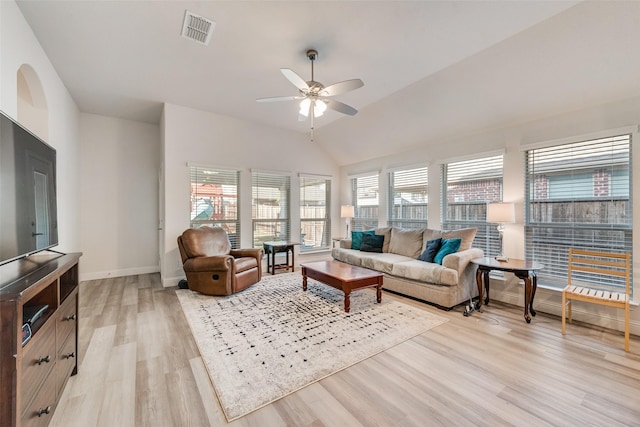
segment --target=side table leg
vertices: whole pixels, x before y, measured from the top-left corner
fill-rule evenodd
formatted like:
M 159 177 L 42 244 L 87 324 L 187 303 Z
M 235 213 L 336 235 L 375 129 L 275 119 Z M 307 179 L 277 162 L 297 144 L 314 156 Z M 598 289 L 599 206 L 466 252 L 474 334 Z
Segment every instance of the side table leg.
M 483 282 L 482 284 L 483 278 L 482 280 L 483 273 L 482 271 L 479 267 L 476 272 L 476 280 L 479 296 L 479 298 L 477 308 L 480 308 L 482 304 L 483 298 Z
M 271 265 L 271 274 L 274 275 L 275 275 L 275 252 L 276 254 L 275 248 L 272 247 L 271 252 L 271 256 L 272 260 Z
M 527 275 L 524 279 L 525 288 L 524 297 L 525 295 L 524 312 L 524 317 L 526 322 L 529 323 L 531 322 L 531 318 L 529 314 L 529 307 L 531 303 L 532 287 L 531 278 Z
M 486 292 L 485 302 L 484 300 L 485 305 L 488 305 L 490 300 L 489 298 L 490 288 L 490 270 L 485 270 L 484 273 L 484 284 Z
M 532 316 L 536 316 L 536 312 L 533 307 L 533 303 L 534 301 L 537 288 L 537 277 L 534 271 L 531 272 L 532 288 L 532 292 L 530 302 L 529 310 Z
M 291 271 L 294 272 L 295 266 L 295 261 L 294 256 L 295 258 L 294 251 L 295 247 L 293 246 L 291 246 Z

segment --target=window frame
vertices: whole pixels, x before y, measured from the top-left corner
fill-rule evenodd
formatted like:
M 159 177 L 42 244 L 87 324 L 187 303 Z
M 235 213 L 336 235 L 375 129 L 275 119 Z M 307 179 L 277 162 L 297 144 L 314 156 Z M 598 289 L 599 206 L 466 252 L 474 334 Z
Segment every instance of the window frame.
M 428 227 L 428 193 L 429 189 L 428 184 L 428 166 L 423 166 L 419 167 L 410 167 L 388 171 L 387 177 L 388 181 L 388 190 L 387 205 L 388 209 L 387 226 L 392 227 L 415 229 Z M 416 188 L 422 185 L 422 180 L 424 180 L 423 195 L 425 201 L 421 202 L 403 204 L 403 197 L 399 195 L 400 203 L 396 205 L 396 200 L 399 194 L 419 194 L 416 192 L 402 192 L 402 186 L 395 185 L 397 182 L 414 183 Z M 410 216 L 417 215 L 422 217 L 422 219 L 403 218 L 396 213 L 404 212 L 405 205 L 410 209 Z
M 300 197 L 300 201 L 299 205 L 300 211 L 300 226 L 301 230 L 300 243 L 300 252 L 306 252 L 330 249 L 331 245 L 331 189 L 332 179 L 328 177 L 321 177 L 301 174 L 299 177 Z M 305 189 L 313 185 L 325 185 L 323 205 L 316 205 L 324 207 L 324 216 L 305 216 L 305 207 L 306 201 L 310 199 L 305 195 Z M 314 241 L 317 241 L 316 232 L 310 233 L 308 232 L 317 228 L 320 223 L 323 231 L 320 234 L 321 241 L 320 245 L 307 245 L 305 241 L 307 235 L 312 233 Z M 310 181 L 307 186 L 306 180 Z M 314 212 L 318 210 L 313 209 Z M 309 226 L 304 224 L 310 224 Z
M 241 237 L 241 203 L 240 205 L 241 172 L 238 170 L 203 165 L 189 164 L 190 196 L 191 202 L 190 214 L 198 204 L 198 198 L 204 198 L 208 195 L 215 196 L 219 196 L 211 191 L 197 191 L 197 186 L 211 185 L 209 184 L 220 186 L 222 191 L 217 202 L 212 203 L 212 211 L 209 218 L 196 219 L 198 216 L 190 218 L 190 228 L 197 228 L 203 226 L 218 226 L 224 228 L 228 235 L 232 248 L 236 249 L 240 247 Z M 225 206 L 230 207 L 229 201 L 224 199 L 235 199 L 235 209 L 225 209 Z M 224 186 L 231 187 L 235 186 L 235 195 L 233 192 L 225 194 Z M 226 212 L 230 212 L 235 210 L 235 218 L 227 218 Z M 223 217 L 211 218 L 211 215 L 216 215 L 216 212 Z M 194 184 L 196 187 L 194 193 Z
M 466 228 L 477 228 L 477 232 L 472 246 L 482 249 L 486 257 L 498 255 L 501 251 L 499 234 L 497 224 L 486 222 L 486 207 L 489 202 L 503 202 L 504 180 L 504 154 L 489 153 L 462 160 L 454 160 L 441 164 L 440 176 L 441 180 L 441 230 L 452 230 Z M 494 181 L 499 188 L 497 197 L 481 197 L 479 193 L 469 196 L 469 200 L 448 201 L 451 190 L 448 186 L 455 184 L 461 186 L 467 184 L 472 188 L 477 185 L 470 183 L 486 182 Z M 461 207 L 458 214 L 475 216 L 477 219 L 459 219 L 451 218 L 451 208 L 456 206 Z M 479 165 L 488 163 L 494 167 L 484 173 Z M 465 173 L 470 175 L 464 180 Z M 484 189 L 488 193 L 488 186 Z M 459 197 L 465 198 L 464 194 Z M 453 174 L 453 179 L 449 178 Z M 472 196 L 476 200 L 471 200 Z
M 291 175 L 286 173 L 261 171 L 251 171 L 251 181 L 252 237 L 253 247 L 263 247 L 263 241 L 291 241 Z M 278 217 L 269 217 L 269 215 L 259 215 L 259 212 L 265 212 L 269 210 L 269 204 L 259 204 L 257 200 L 273 200 L 272 206 L 278 206 L 280 210 L 271 209 Z M 259 228 L 268 231 L 262 238 L 258 238 L 256 233 Z M 269 191 L 268 188 L 277 189 Z

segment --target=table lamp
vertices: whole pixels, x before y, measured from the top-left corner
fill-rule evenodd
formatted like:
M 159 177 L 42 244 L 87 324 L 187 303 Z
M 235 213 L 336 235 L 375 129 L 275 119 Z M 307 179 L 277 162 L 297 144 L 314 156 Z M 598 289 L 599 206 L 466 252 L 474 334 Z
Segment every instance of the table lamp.
M 354 216 L 354 206 L 352 205 L 342 205 L 341 208 L 341 218 L 345 219 L 347 233 L 346 234 L 346 238 L 349 239 L 349 224 L 351 220 Z
M 499 233 L 500 243 L 500 251 L 499 255 L 495 257 L 496 260 L 501 261 L 508 261 L 508 258 L 504 255 L 503 238 L 504 228 L 505 228 L 504 224 L 509 223 L 515 223 L 515 212 L 514 203 L 505 202 L 487 203 L 487 209 L 486 222 L 498 223 L 497 229 Z

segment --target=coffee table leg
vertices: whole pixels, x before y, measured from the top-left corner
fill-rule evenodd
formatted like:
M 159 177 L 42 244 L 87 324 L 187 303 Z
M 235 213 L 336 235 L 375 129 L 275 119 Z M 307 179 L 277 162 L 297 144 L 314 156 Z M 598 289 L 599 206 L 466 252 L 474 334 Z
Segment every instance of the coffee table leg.
M 377 299 L 377 303 L 381 303 L 382 293 L 382 284 L 378 284 L 377 286 L 376 293 Z
M 349 313 L 350 309 L 350 292 L 346 291 L 348 292 L 345 292 L 344 304 L 345 312 Z
M 302 273 L 303 277 L 303 291 L 306 291 L 307 289 L 307 278 L 306 271 L 303 267 Z

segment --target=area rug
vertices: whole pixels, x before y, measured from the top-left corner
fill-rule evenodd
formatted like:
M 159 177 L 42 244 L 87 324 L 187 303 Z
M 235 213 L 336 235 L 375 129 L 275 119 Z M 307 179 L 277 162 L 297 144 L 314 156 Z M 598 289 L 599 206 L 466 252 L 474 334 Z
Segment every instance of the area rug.
M 299 389 L 411 338 L 447 321 L 445 318 L 383 296 L 381 305 L 375 302 L 375 291 L 369 289 L 352 292 L 350 313 L 344 313 L 343 292 L 309 279 L 307 292 L 302 291 L 302 276 L 296 272 L 265 277 L 257 284 L 237 294 L 226 297 L 207 296 L 188 290 L 180 290 L 176 292 L 227 420 L 232 421 Z

